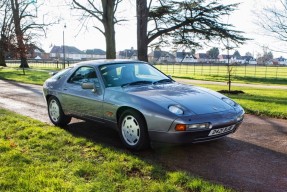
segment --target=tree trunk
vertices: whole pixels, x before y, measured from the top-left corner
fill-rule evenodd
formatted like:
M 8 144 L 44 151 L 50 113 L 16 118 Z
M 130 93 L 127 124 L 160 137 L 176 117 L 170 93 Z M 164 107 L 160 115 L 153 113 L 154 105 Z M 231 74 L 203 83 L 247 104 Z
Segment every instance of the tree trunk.
M 147 0 L 138 0 L 136 1 L 137 11 L 137 43 L 138 55 L 138 59 L 142 61 L 148 61 L 148 44 L 147 29 L 148 15 Z
M 29 66 L 27 62 L 26 49 L 23 38 L 23 31 L 22 33 L 20 22 L 21 22 L 20 18 L 19 5 L 18 0 L 11 0 L 12 9 L 13 15 L 13 19 L 15 28 L 15 32 L 17 39 L 18 48 L 20 56 L 21 62 L 20 68 L 29 68 Z
M 0 42 L 0 66 L 8 67 L 7 66 L 5 60 L 5 54 L 4 47 L 4 43 L 1 37 Z
M 103 22 L 105 31 L 106 49 L 106 58 L 109 59 L 116 59 L 115 37 L 114 20 L 114 14 L 115 0 L 102 0 L 103 14 Z

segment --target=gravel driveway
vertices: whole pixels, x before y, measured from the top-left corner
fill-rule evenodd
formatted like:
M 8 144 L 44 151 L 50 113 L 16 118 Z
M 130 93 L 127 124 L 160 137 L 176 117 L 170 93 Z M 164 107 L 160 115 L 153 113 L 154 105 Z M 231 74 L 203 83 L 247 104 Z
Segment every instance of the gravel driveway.
M 181 170 L 189 172 L 193 175 L 234 188 L 237 191 L 258 191 L 287 192 L 287 120 L 259 117 L 251 115 L 246 115 L 243 123 L 236 133 L 217 141 L 183 146 L 157 146 L 153 149 L 135 154 L 140 158 L 146 160 L 152 160 L 171 170 Z M 23 84 L 9 81 L 0 80 L 0 107 L 9 109 L 16 112 L 50 124 L 47 114 L 46 105 L 43 98 L 41 86 Z M 88 122 L 79 121 L 74 119 L 67 129 L 70 133 L 91 139 L 96 143 L 100 143 L 113 146 L 122 149 L 123 147 L 116 132 L 110 129 L 106 129 L 103 125 L 98 125 Z

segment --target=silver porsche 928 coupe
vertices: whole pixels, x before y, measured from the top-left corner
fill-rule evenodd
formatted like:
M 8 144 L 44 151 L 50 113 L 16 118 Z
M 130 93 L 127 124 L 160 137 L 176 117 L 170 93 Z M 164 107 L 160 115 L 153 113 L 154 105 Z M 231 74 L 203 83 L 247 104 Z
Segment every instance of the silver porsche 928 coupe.
M 47 102 L 49 119 L 57 126 L 65 126 L 70 122 L 71 117 L 103 123 L 118 130 L 121 140 L 127 148 L 134 150 L 140 150 L 149 147 L 150 141 L 174 143 L 190 143 L 207 141 L 219 138 L 235 132 L 243 120 L 244 114 L 243 108 L 235 102 L 227 97 L 217 92 L 197 86 L 181 84 L 176 82 L 152 66 L 145 62 L 133 60 L 97 60 L 78 63 L 57 73 L 46 81 L 43 86 L 43 90 L 44 96 Z

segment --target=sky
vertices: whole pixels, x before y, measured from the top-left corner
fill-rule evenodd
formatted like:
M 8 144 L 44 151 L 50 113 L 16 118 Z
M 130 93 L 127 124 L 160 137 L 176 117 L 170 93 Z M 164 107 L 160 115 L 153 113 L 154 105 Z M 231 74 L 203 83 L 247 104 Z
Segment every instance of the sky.
M 58 24 L 48 28 L 47 34 L 45 38 L 42 38 L 41 43 L 42 48 L 47 52 L 51 51 L 51 46 L 55 45 L 59 46 L 63 45 L 63 33 L 64 35 L 64 44 L 70 46 L 74 46 L 82 50 L 98 48 L 99 49 L 105 50 L 105 40 L 103 35 L 98 31 L 92 27 L 85 29 L 81 28 L 83 20 L 79 22 L 75 16 L 79 13 L 72 11 L 64 5 L 64 1 L 61 3 L 55 1 L 51 1 L 46 5 L 50 8 L 47 9 L 50 15 L 59 16 L 63 18 Z M 285 45 L 277 40 L 266 35 L 262 29 L 256 24 L 256 16 L 254 12 L 258 12 L 271 1 L 264 0 L 222 0 L 222 2 L 227 4 L 232 3 L 240 3 L 237 10 L 232 13 L 226 20 L 226 22 L 234 25 L 236 30 L 245 32 L 244 36 L 253 40 L 248 41 L 237 49 L 241 55 L 245 55 L 246 52 L 250 52 L 256 57 L 263 52 L 263 46 L 267 46 L 272 50 L 284 50 Z M 116 26 L 116 50 L 119 51 L 126 49 L 130 49 L 132 47 L 136 49 L 136 32 L 135 1 L 129 0 L 122 4 L 119 10 L 119 16 L 122 18 L 128 19 L 128 21 Z M 287 57 L 287 53 L 279 52 L 272 52 L 275 58 L 281 56 Z M 206 47 L 202 49 L 196 49 L 196 53 L 205 52 L 213 46 L 212 44 L 211 47 Z M 228 54 L 223 48 L 219 50 L 221 54 Z M 46 21 L 47 15 L 39 19 L 41 19 Z M 233 53 L 232 49 L 230 54 Z M 270 2 L 274 4 L 274 1 Z M 97 25 L 101 25 L 98 22 Z

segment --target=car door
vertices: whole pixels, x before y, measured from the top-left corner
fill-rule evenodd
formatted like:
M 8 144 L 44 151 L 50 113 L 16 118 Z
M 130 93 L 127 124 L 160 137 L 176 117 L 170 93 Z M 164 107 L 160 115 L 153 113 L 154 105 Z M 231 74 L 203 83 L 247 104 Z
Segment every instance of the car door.
M 102 114 L 103 108 L 103 91 L 101 91 L 102 88 L 98 79 L 96 72 L 94 68 L 90 66 L 82 66 L 78 68 L 64 84 L 62 94 L 62 103 L 63 107 L 67 113 L 84 118 L 96 120 L 101 120 L 103 116 Z M 82 86 L 83 83 L 93 83 L 97 91 L 94 89 L 83 89 Z

